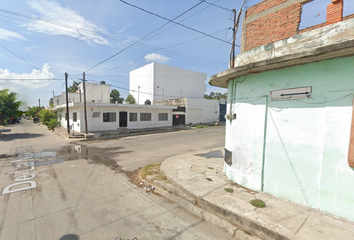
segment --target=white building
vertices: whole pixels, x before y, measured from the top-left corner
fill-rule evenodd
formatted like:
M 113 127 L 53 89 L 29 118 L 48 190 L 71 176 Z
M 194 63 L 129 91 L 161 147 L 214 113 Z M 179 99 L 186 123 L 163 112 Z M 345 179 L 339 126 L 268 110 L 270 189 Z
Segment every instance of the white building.
M 146 100 L 150 100 L 153 104 L 154 101 L 189 97 L 198 98 L 203 98 L 206 90 L 206 86 L 204 82 L 207 78 L 207 74 L 189 70 L 179 68 L 158 63 L 151 63 L 130 72 L 130 94 L 132 94 L 136 100 L 138 104 L 144 104 Z
M 176 108 L 175 106 L 163 106 L 141 105 L 121 104 L 99 103 L 90 103 L 92 102 L 86 104 L 88 132 L 97 131 L 101 131 L 116 130 L 120 128 L 136 129 L 141 128 L 163 127 L 172 126 L 172 110 Z M 83 133 L 85 132 L 84 109 L 84 103 L 69 103 L 69 123 L 72 130 Z M 57 111 L 58 119 L 61 125 L 66 128 L 67 127 L 66 104 L 57 107 Z
M 219 100 L 213 100 L 201 98 L 182 98 L 178 99 L 174 99 L 155 101 L 153 105 L 172 106 L 177 106 L 177 109 L 173 109 L 173 125 L 178 125 L 183 124 L 183 125 L 204 123 L 217 122 L 219 121 Z
M 103 83 L 99 84 L 90 83 L 86 83 L 86 107 L 88 131 L 101 131 L 116 130 L 120 128 L 126 128 L 130 129 L 145 128 L 172 126 L 172 110 L 178 107 L 174 106 L 160 106 L 144 105 L 116 104 L 110 103 L 110 86 Z M 78 132 L 85 132 L 84 107 L 83 87 L 81 83 L 78 87 L 78 93 L 69 93 L 69 124 L 71 129 Z M 59 96 L 54 96 L 54 107 L 57 111 L 58 119 L 61 125 L 66 128 L 67 126 L 67 114 L 65 96 L 65 92 Z
M 86 102 L 105 103 L 110 103 L 110 85 L 106 85 L 104 81 L 102 81 L 101 84 L 89 83 L 86 82 Z M 83 94 L 84 92 L 82 83 L 80 83 L 78 87 L 78 91 L 74 93 L 68 93 L 68 103 L 84 102 L 84 98 Z M 55 108 L 66 103 L 66 96 L 65 92 L 60 95 L 56 96 L 54 96 L 54 106 Z

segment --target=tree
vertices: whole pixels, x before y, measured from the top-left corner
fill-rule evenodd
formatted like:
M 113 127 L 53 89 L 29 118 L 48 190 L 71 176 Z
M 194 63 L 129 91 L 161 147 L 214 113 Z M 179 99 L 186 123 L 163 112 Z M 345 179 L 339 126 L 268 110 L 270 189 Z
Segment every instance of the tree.
M 223 94 L 222 93 L 218 93 L 210 92 L 209 96 L 208 94 L 204 94 L 204 98 L 207 99 L 219 100 L 222 99 L 227 99 L 227 94 L 228 94 L 227 92 Z
M 43 107 L 41 108 L 37 106 L 33 107 L 28 107 L 28 109 L 26 113 L 27 116 L 31 116 L 33 117 L 38 116 L 39 111 L 43 109 Z
M 134 97 L 132 96 L 134 95 L 129 94 L 126 99 L 125 101 L 129 103 L 130 104 L 136 104 L 136 101 Z
M 49 106 L 52 107 L 54 107 L 53 98 L 50 98 L 49 102 Z
M 38 114 L 42 123 L 48 127 L 48 129 L 53 130 L 55 126 L 57 126 L 59 123 L 57 119 L 57 118 L 56 114 L 52 111 L 46 110 L 41 110 Z
M 3 89 L 5 90 L 0 90 L 0 125 L 4 125 L 9 118 L 14 117 L 19 117 L 20 113 L 19 110 L 20 106 L 23 104 L 22 102 L 17 100 L 17 98 L 18 94 L 14 92 L 10 92 L 10 90 L 8 89 Z
M 68 92 L 73 93 L 77 92 L 78 90 L 78 85 L 81 83 L 79 82 L 73 81 L 73 82 L 72 86 L 68 87 Z
M 118 102 L 119 103 L 123 103 L 124 99 L 123 97 L 120 97 L 120 94 L 118 90 L 114 89 L 112 89 L 110 94 L 111 102 L 112 103 Z

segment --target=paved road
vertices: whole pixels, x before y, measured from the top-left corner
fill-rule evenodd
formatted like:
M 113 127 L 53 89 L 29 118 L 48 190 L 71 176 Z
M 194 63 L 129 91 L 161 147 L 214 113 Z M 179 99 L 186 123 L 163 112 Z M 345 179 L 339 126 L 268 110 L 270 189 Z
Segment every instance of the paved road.
M 105 158 L 108 153 L 120 152 L 119 156 L 115 154 L 119 162 L 131 170 L 145 161 L 161 161 L 165 156 L 202 146 L 211 147 L 214 143 L 207 141 L 207 136 L 219 136 L 223 139 L 222 134 L 212 129 L 191 134 L 187 132 L 181 132 L 176 135 L 172 133 L 150 136 L 146 136 L 114 141 L 96 142 L 93 151 L 87 146 L 71 144 L 39 125 L 35 125 L 28 121 L 23 123 L 14 125 L 8 128 L 11 132 L 4 132 L 0 137 L 0 188 L 2 192 L 0 196 L 0 240 L 21 239 L 69 239 L 73 240 L 84 239 L 135 239 L 202 239 L 231 239 L 229 235 L 188 213 L 175 204 L 159 196 L 147 193 L 130 182 L 125 174 L 112 170 L 108 167 L 114 163 L 111 157 Z M 195 146 L 183 141 L 183 136 L 193 139 L 193 135 L 199 134 L 209 143 L 195 142 Z M 176 148 L 167 146 L 167 141 L 169 137 L 181 140 L 183 144 Z M 147 153 L 151 156 L 156 155 L 153 159 L 148 158 L 143 161 L 135 158 L 139 156 L 135 151 L 140 148 L 141 153 Z M 164 149 L 176 149 L 171 152 L 160 153 L 158 149 L 153 147 L 159 142 Z M 129 158 L 135 164 L 128 164 Z M 98 148 L 105 145 L 107 150 Z M 118 147 L 115 143 L 124 143 Z
M 182 130 L 182 131 L 157 134 L 145 135 L 123 138 L 116 140 L 104 140 L 82 143 L 98 154 L 113 158 L 121 166 L 123 170 L 135 170 L 148 164 L 161 162 L 170 157 L 185 153 L 199 151 L 203 149 L 208 153 L 208 149 L 213 149 L 221 147 L 224 147 L 225 137 L 225 126 L 218 126 L 216 127 L 212 127 L 200 129 Z

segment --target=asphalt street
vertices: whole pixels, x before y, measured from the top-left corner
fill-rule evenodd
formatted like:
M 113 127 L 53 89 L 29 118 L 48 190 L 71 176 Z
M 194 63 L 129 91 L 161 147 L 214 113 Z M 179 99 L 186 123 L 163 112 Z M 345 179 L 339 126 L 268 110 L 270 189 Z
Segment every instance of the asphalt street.
M 167 157 L 196 149 L 208 149 L 224 143 L 223 128 L 212 128 L 141 136 L 109 141 L 98 141 L 90 143 L 80 144 L 70 142 L 47 130 L 42 126 L 25 120 L 20 124 L 16 124 L 9 127 L 0 135 L 0 187 L 1 191 L 0 202 L 0 240 L 21 239 L 69 239 L 73 240 L 86 239 L 231 239 L 231 237 L 217 228 L 187 212 L 174 203 L 162 197 L 146 192 L 129 181 L 125 173 L 119 170 L 132 170 L 149 163 L 162 161 Z

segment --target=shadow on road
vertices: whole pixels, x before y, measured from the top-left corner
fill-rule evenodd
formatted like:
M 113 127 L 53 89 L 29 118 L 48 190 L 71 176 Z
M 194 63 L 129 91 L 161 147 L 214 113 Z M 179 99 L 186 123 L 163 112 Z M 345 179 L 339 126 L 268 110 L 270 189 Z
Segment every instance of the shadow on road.
M 0 141 L 5 141 L 3 142 L 10 141 L 20 139 L 26 139 L 39 137 L 44 135 L 42 134 L 25 133 L 14 133 L 12 134 L 1 134 L 0 137 Z

